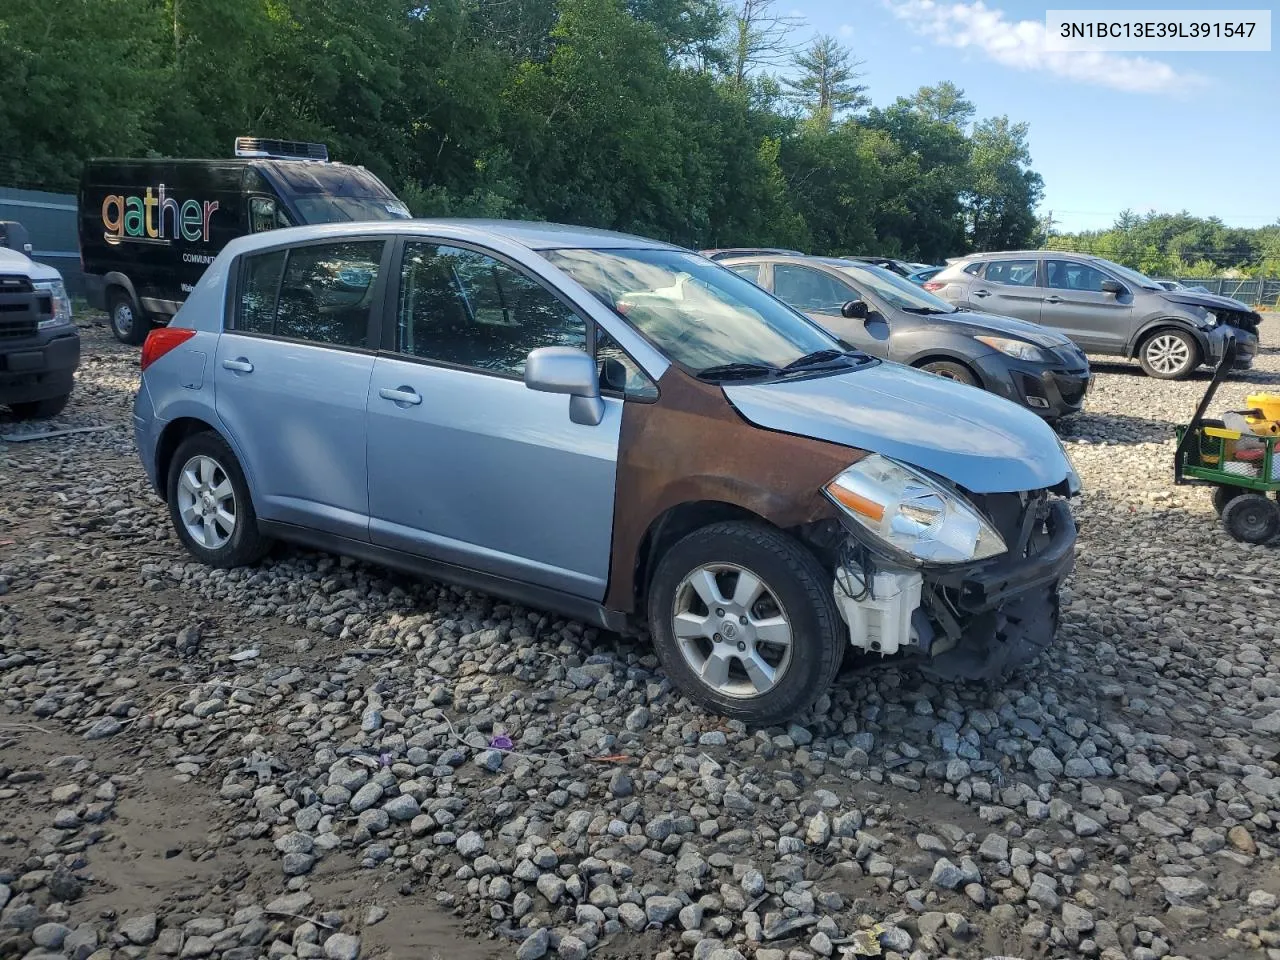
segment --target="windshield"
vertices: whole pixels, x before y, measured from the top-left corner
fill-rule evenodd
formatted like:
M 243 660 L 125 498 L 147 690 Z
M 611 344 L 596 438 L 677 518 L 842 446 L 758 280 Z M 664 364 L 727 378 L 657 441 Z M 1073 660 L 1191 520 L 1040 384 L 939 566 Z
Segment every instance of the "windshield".
M 304 223 L 313 224 L 334 222 L 409 219 L 411 215 L 407 207 L 397 199 L 384 197 L 351 197 L 320 195 L 309 197 L 297 197 L 294 201 Z
M 812 323 L 746 279 L 702 257 L 679 250 L 609 250 L 569 249 L 546 251 L 542 254 L 643 334 L 671 359 L 696 373 L 731 364 L 763 365 L 779 369 L 810 354 L 841 349 L 839 344 Z
M 913 283 L 888 270 L 878 267 L 837 260 L 830 261 L 839 266 L 856 284 L 860 284 L 896 308 L 915 312 L 948 313 L 956 312 L 956 308 Z
M 1156 281 L 1136 271 L 1100 257 L 1097 262 L 1102 264 L 1128 282 L 1147 289 L 1158 290 L 1163 289 Z

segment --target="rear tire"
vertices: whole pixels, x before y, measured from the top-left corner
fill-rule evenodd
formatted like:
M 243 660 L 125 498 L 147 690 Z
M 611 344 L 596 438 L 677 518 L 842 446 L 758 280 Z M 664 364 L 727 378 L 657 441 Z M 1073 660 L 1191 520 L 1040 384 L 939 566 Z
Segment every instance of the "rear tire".
M 47 419 L 55 416 L 63 410 L 69 401 L 70 392 L 56 397 L 33 401 L 9 404 L 10 408 L 16 418 L 21 419 Z
M 979 386 L 978 378 L 965 364 L 954 361 L 937 360 L 926 363 L 919 367 L 922 371 L 960 383 L 972 386 Z
M 1226 506 L 1222 514 L 1223 525 L 1235 540 L 1257 544 L 1267 543 L 1280 533 L 1280 504 L 1261 494 L 1249 492 L 1234 498 Z
M 1225 486 L 1217 486 L 1213 492 L 1213 504 L 1215 511 L 1220 518 L 1226 507 L 1231 501 L 1247 492 L 1246 490 L 1240 488 Z
M 259 532 L 250 493 L 241 468 L 232 451 L 219 435 L 207 431 L 191 435 L 181 442 L 170 461 L 166 487 L 171 522 L 184 547 L 201 562 L 216 568 L 229 568 L 255 564 L 268 551 L 271 542 Z
M 1139 359 L 1145 373 L 1155 379 L 1180 380 L 1187 378 L 1199 367 L 1202 358 L 1199 346 L 1192 334 L 1182 330 L 1165 328 L 1155 331 L 1145 339 L 1139 351 Z
M 759 523 L 726 521 L 697 530 L 673 545 L 658 562 L 649 590 L 648 617 L 655 648 L 667 674 L 684 694 L 707 710 L 754 725 L 785 723 L 808 709 L 829 686 L 841 664 L 847 644 L 833 596 L 832 577 L 806 547 L 792 537 Z
M 150 324 L 133 300 L 123 289 L 116 287 L 112 291 L 108 301 L 111 331 L 119 342 L 130 345 L 139 345 L 145 340 L 150 328 Z

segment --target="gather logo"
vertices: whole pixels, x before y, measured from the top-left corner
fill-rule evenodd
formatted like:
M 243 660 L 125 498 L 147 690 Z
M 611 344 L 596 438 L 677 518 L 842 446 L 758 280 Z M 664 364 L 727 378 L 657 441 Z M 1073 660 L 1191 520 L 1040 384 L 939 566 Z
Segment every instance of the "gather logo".
M 107 195 L 100 210 L 107 243 L 134 242 L 167 244 L 174 240 L 181 239 L 191 242 L 208 242 L 210 234 L 210 219 L 219 206 L 217 201 L 201 201 L 190 199 L 180 203 L 176 198 L 166 195 L 166 184 L 160 183 L 155 193 L 149 185 L 142 196 Z

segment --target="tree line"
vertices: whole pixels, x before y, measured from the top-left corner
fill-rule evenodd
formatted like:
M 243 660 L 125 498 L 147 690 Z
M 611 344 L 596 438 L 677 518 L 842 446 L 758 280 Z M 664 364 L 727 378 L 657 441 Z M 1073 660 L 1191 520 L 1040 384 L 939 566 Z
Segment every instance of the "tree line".
M 828 35 L 797 48 L 798 22 L 777 11 L 770 0 L 585 0 L 192 0 L 6 0 L 0 21 L 0 185 L 73 190 L 84 160 L 93 156 L 228 156 L 236 135 L 255 135 L 326 142 L 334 159 L 367 165 L 419 215 L 490 216 L 545 219 L 624 230 L 692 246 L 777 245 L 824 253 L 877 253 L 933 262 L 968 251 L 1028 246 L 1040 237 L 1035 211 L 1043 183 L 1031 167 L 1026 125 L 1002 116 L 979 120 L 962 90 L 947 81 L 872 109 L 853 53 Z
M 1280 221 L 1260 228 L 1228 227 L 1217 217 L 1204 218 L 1193 216 L 1185 211 L 1175 214 L 1148 213 L 1142 216 L 1125 210 L 1110 229 L 1069 233 L 1050 233 L 1046 244 L 1048 248 L 1096 254 L 1156 277 L 1210 277 L 1226 275 L 1244 277 L 1272 277 L 1280 275 Z

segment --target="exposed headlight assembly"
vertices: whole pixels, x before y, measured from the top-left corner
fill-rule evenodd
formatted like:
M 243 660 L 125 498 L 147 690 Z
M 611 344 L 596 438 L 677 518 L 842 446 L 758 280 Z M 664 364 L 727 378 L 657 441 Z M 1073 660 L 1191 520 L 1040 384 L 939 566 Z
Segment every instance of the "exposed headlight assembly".
M 1217 316 L 1213 311 L 1206 308 L 1203 308 L 1205 316 L 1199 321 L 1207 328 L 1215 327 L 1220 322 Z
M 925 563 L 954 564 L 986 559 L 1005 552 L 1008 548 L 999 534 L 966 499 L 911 468 L 873 453 L 845 470 L 824 487 L 825 494 L 892 555 Z
M 38 329 L 47 329 L 64 325 L 70 324 L 72 319 L 71 305 L 63 280 L 47 281 L 34 281 L 32 285 L 34 289 L 49 293 L 53 301 L 54 315 L 51 319 L 39 321 Z
M 975 339 L 1006 355 L 1019 359 L 1035 362 L 1047 362 L 1048 358 L 1043 350 L 1031 343 L 1023 340 L 990 335 L 975 335 Z

